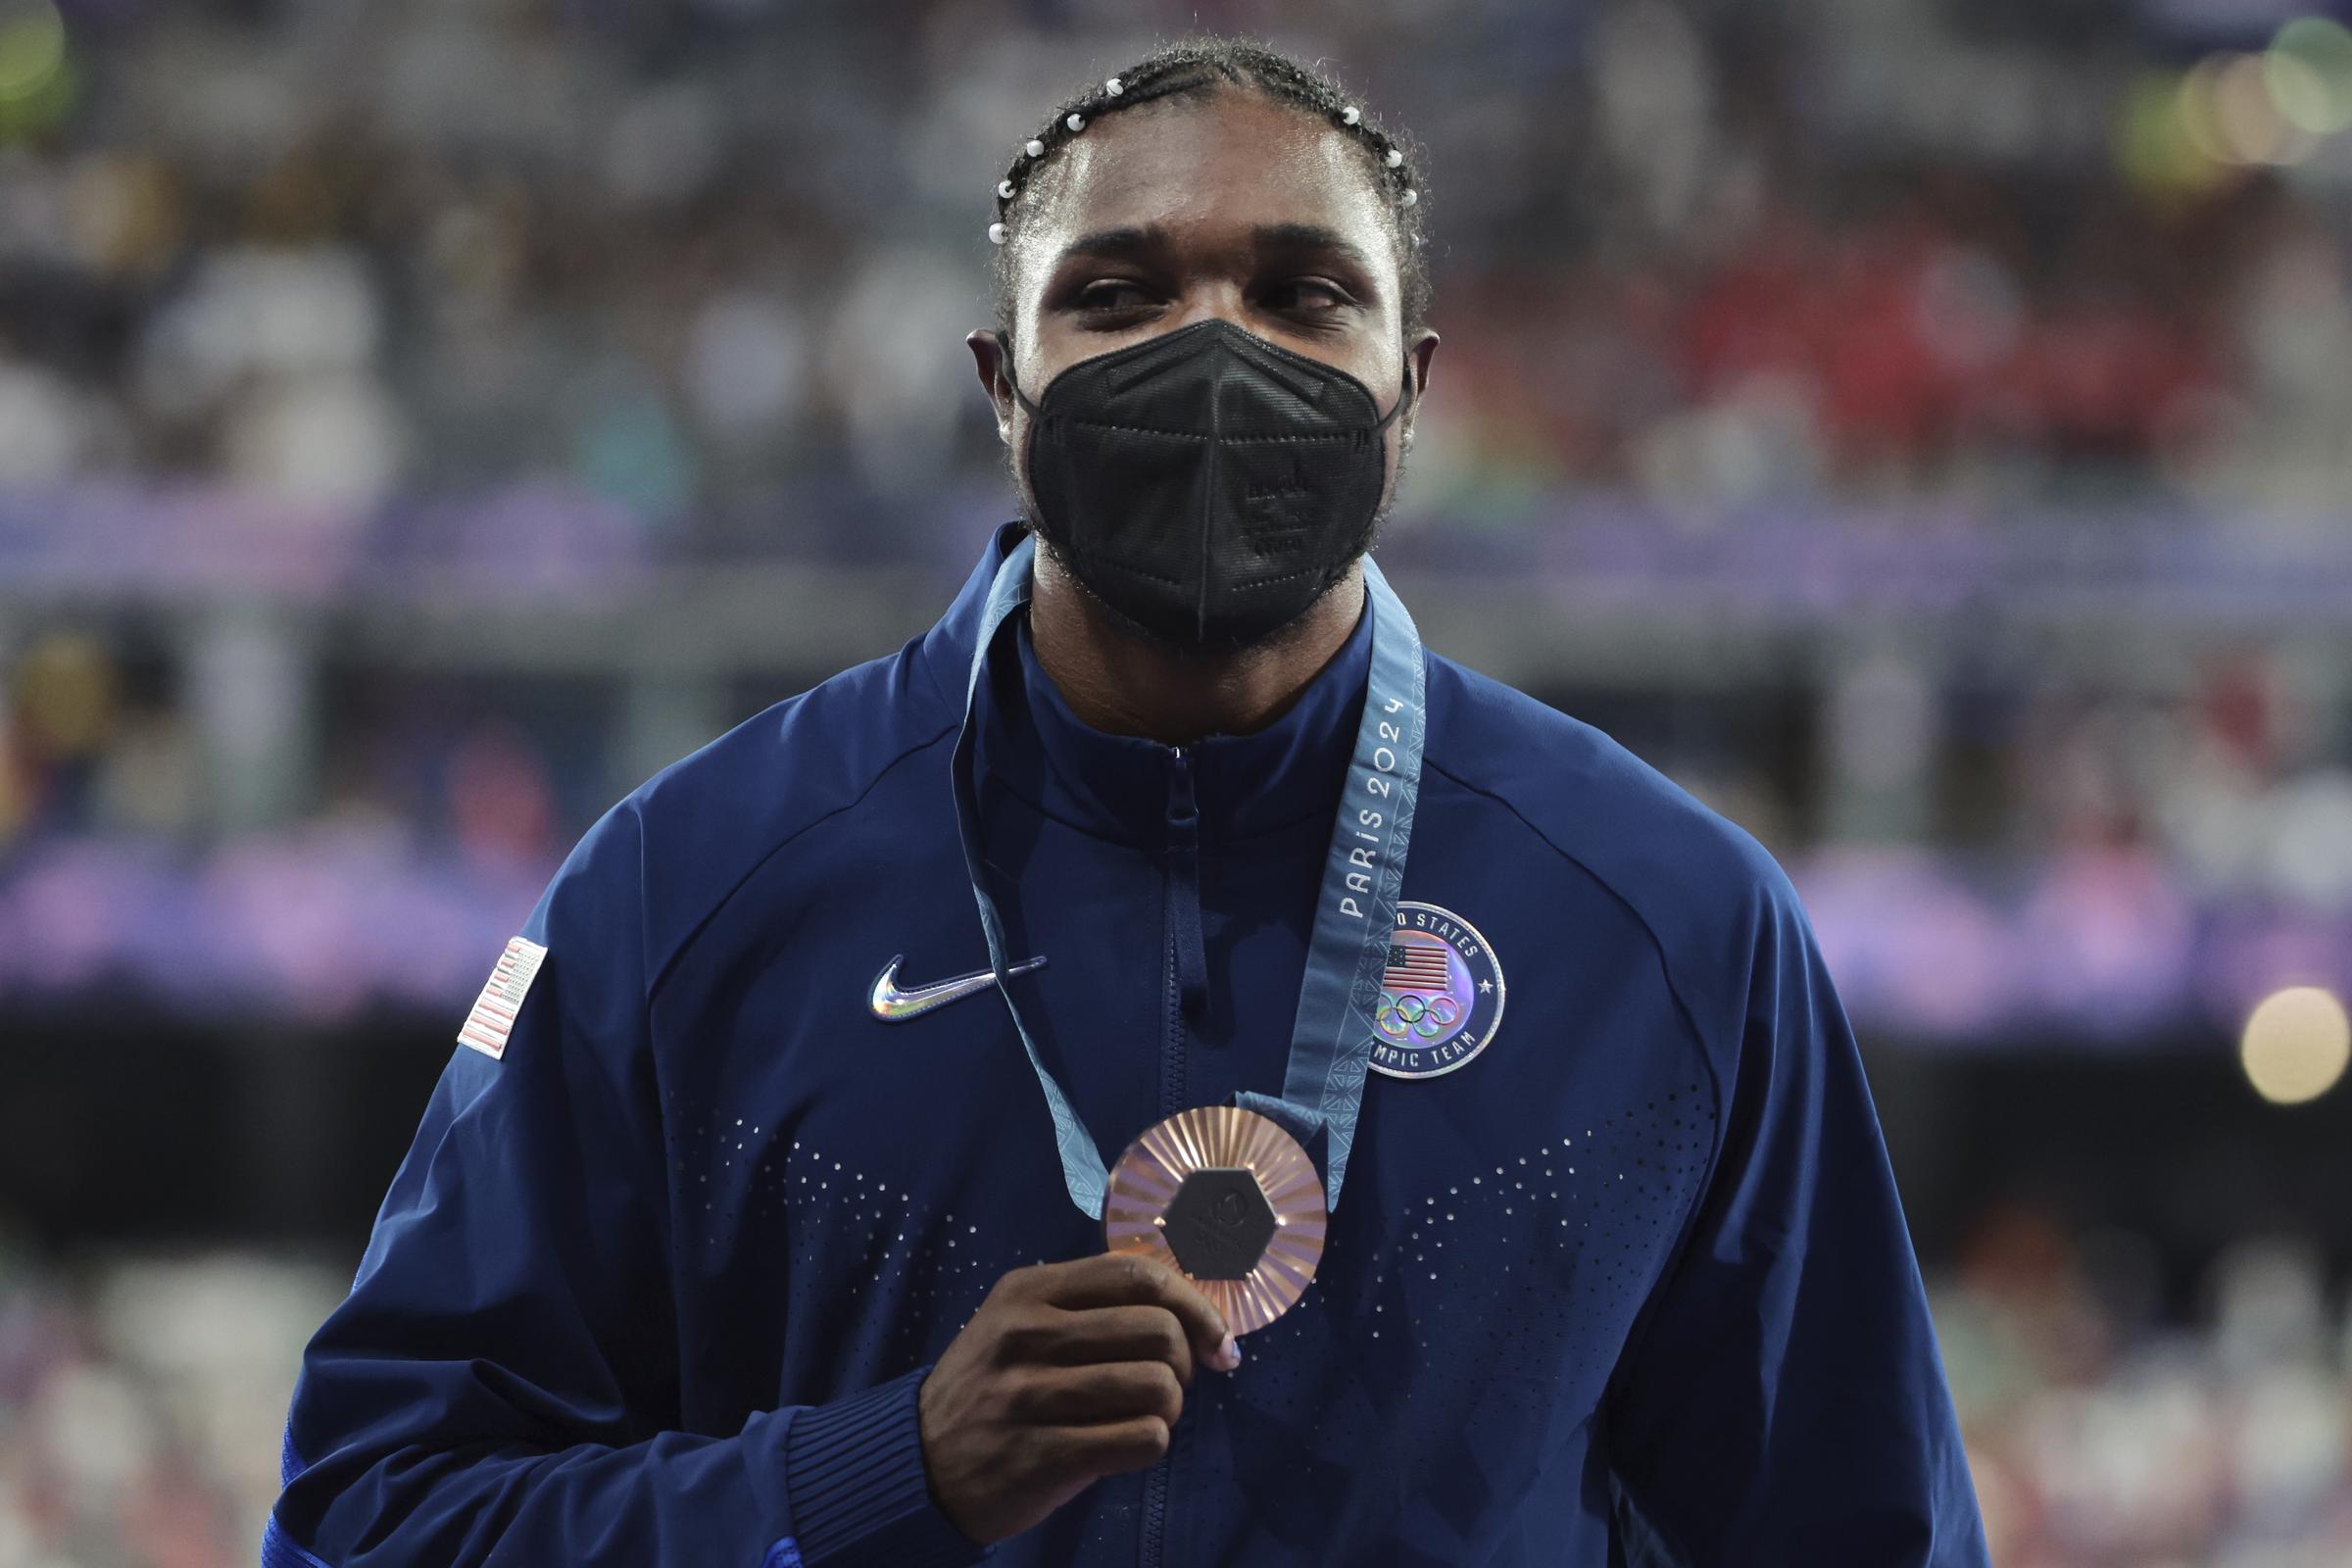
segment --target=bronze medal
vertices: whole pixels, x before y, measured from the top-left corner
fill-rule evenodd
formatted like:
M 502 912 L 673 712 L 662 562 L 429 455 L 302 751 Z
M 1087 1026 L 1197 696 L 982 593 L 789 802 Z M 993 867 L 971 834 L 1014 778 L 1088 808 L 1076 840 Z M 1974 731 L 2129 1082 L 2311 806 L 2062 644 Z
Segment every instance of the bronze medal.
M 1266 1116 L 1235 1106 L 1205 1106 L 1179 1112 L 1149 1129 L 1129 1147 L 1109 1172 L 1102 1213 L 1106 1250 L 1151 1254 L 1185 1274 L 1216 1304 L 1237 1336 L 1262 1328 L 1298 1300 L 1314 1276 L 1324 1246 L 1328 1215 L 1323 1184 L 1309 1156 L 1288 1130 Z

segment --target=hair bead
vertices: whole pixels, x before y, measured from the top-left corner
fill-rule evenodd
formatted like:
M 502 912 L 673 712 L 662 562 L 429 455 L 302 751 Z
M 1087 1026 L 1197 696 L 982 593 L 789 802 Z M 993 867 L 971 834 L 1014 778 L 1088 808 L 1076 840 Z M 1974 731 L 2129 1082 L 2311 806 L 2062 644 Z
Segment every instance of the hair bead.
M 1355 126 L 1360 121 L 1360 110 L 1355 105 L 1348 105 L 1342 110 L 1341 119 L 1343 123 L 1349 126 Z
M 1076 113 L 1070 113 L 1064 122 L 1067 128 L 1074 133 L 1083 129 L 1085 122 L 1083 117 Z
M 1006 240 L 1007 232 L 1005 224 L 1000 221 L 990 224 L 988 231 L 988 236 L 992 244 L 1003 246 Z
M 1400 204 L 1408 208 L 1414 206 L 1418 200 L 1418 191 L 1408 187 L 1403 192 L 1400 198 Z
M 1392 147 L 1386 153 L 1384 159 L 1384 166 L 1390 169 L 1396 169 L 1404 162 L 1402 151 Z
M 1030 139 L 1024 146 L 1024 153 L 1032 159 L 1040 157 L 1045 153 L 1045 145 L 1041 139 Z
M 1000 182 L 997 188 L 997 193 L 1000 198 L 1009 200 L 1014 196 L 1016 187 L 1010 179 L 1004 179 Z
M 1113 76 L 1105 81 L 1104 90 L 1107 95 L 1115 97 L 1121 94 L 1124 90 L 1123 82 L 1119 77 Z

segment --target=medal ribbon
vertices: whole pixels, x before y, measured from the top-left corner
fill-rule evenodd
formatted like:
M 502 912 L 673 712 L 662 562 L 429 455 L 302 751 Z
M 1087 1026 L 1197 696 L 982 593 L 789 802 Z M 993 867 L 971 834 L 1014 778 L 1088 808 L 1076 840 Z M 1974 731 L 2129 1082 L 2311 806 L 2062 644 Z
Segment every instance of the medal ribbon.
M 1369 557 L 1363 563 L 1373 632 L 1369 674 L 1355 746 L 1336 813 L 1280 1097 L 1241 1090 L 1234 1103 L 1276 1120 L 1303 1144 L 1319 1128 L 1325 1133 L 1327 1209 L 1336 1209 L 1352 1144 L 1375 1034 L 1374 1016 L 1394 930 L 1420 779 L 1426 723 L 1426 668 L 1417 627 Z M 1070 1199 L 1089 1218 L 1101 1218 L 1107 1174 L 1101 1152 L 1044 1060 L 1014 1000 L 1002 916 L 984 876 L 973 758 L 978 695 L 988 657 L 1004 624 L 1030 602 L 1035 540 L 1025 535 L 1008 554 L 991 584 L 974 649 L 963 720 L 951 764 L 961 843 L 994 976 L 1048 1103 Z

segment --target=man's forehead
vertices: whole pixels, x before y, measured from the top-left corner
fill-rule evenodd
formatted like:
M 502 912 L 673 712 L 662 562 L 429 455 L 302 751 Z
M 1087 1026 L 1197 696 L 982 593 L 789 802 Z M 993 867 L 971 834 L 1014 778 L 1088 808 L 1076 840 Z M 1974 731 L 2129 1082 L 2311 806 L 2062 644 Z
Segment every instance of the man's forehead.
M 1250 96 L 1221 94 L 1211 100 L 1147 105 L 1103 119 L 1066 146 L 1045 221 L 1031 237 L 1049 259 L 1062 254 L 1077 240 L 1105 233 L 1153 231 L 1178 244 L 1189 241 L 1245 242 L 1255 236 L 1324 230 L 1368 253 L 1381 248 L 1377 210 L 1358 151 L 1339 132 L 1297 111 Z

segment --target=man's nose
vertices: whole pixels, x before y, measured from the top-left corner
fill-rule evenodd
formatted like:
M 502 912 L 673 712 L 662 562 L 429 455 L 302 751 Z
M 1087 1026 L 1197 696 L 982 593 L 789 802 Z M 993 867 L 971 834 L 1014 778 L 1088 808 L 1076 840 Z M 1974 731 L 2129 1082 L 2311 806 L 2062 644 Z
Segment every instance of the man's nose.
M 1249 329 L 1247 297 L 1239 284 L 1231 282 L 1218 282 L 1188 289 L 1180 303 L 1180 310 L 1169 327 L 1171 331 L 1211 319 L 1222 319 L 1235 326 Z

